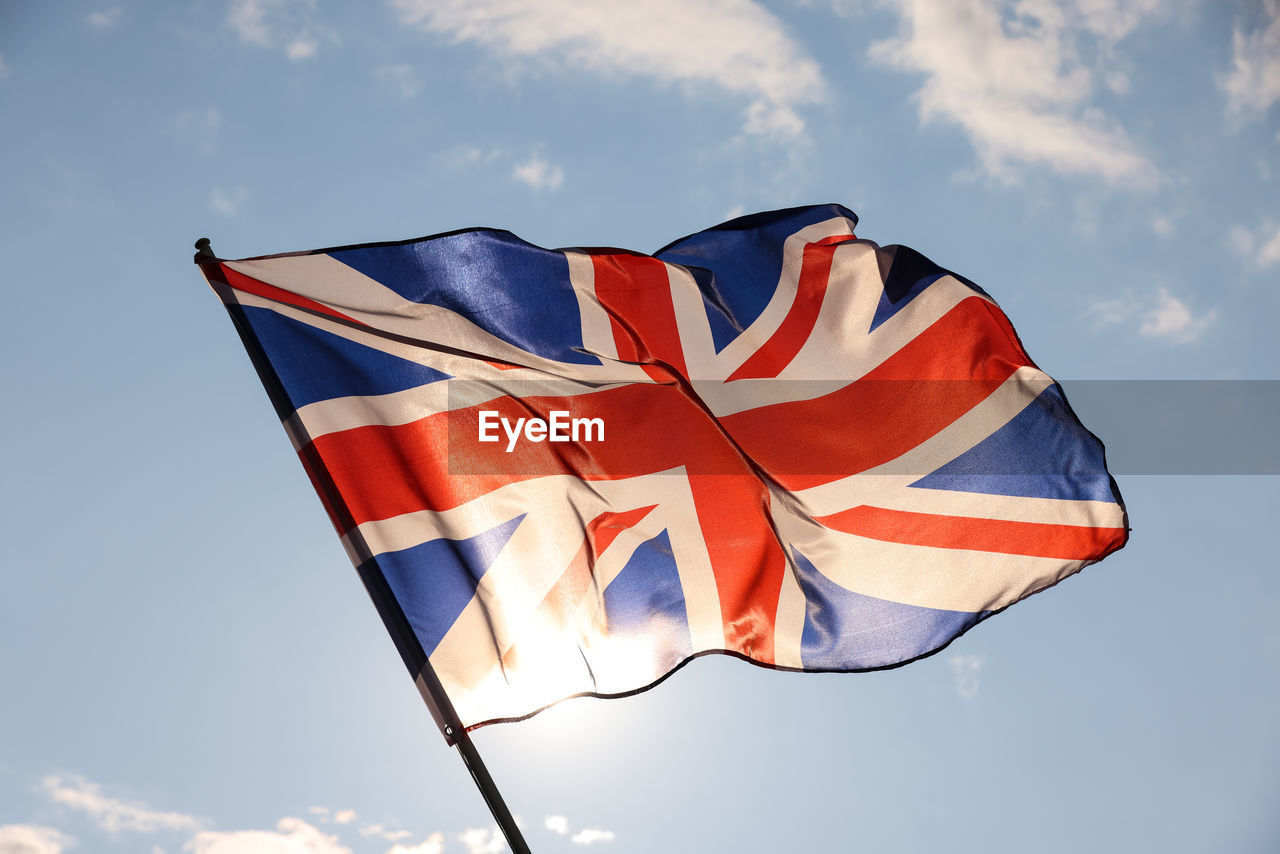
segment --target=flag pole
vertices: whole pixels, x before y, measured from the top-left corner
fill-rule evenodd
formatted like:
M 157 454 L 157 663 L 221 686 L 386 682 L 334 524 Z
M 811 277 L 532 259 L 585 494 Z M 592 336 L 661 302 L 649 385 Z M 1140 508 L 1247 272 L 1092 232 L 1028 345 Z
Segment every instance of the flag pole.
M 437 675 L 428 660 L 424 662 L 415 681 L 433 717 L 448 744 L 456 748 L 514 854 L 532 854 L 475 746 L 461 722 Z
M 529 848 L 473 743 L 464 729 L 450 727 L 447 734 L 451 735 L 459 753 L 514 854 L 531 854 Z
M 513 854 L 532 854 L 515 821 L 474 744 L 471 740 L 429 661 L 425 659 L 415 681 L 447 744 L 456 748 L 504 836 Z M 195 243 L 195 264 L 217 260 L 208 237 L 201 237 Z M 379 612 L 383 614 L 384 606 L 371 588 L 370 593 Z

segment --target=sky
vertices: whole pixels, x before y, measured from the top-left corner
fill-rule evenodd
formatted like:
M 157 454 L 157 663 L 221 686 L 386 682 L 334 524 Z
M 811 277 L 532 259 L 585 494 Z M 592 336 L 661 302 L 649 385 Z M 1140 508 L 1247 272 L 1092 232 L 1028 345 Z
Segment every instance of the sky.
M 443 743 L 311 489 L 223 310 L 190 260 L 198 236 L 227 259 L 494 226 L 543 246 L 615 246 L 647 252 L 742 213 L 837 201 L 859 213 L 859 237 L 910 246 L 979 284 L 1003 306 L 1038 365 L 1063 382 L 1082 419 L 1102 437 L 1173 448 L 1142 465 L 1114 442 L 1111 459 L 1132 519 L 1127 549 L 982 624 L 939 654 L 897 670 L 855 675 L 778 674 L 719 656 L 696 660 L 654 690 L 627 700 L 574 699 L 524 722 L 483 728 L 474 738 L 534 851 L 1063 851 L 1272 852 L 1280 849 L 1280 551 L 1275 319 L 1280 308 L 1280 20 L 1279 0 L 651 0 L 400 0 L 363 4 L 292 0 L 45 4 L 0 1 L 0 252 L 5 310 L 0 631 L 0 854 L 75 852 L 465 854 L 506 850 L 457 755 Z M 1208 417 L 1207 435 L 1182 435 L 1207 388 L 1264 402 L 1246 425 Z M 1135 403 L 1138 388 L 1164 395 L 1164 416 Z M 1087 381 L 1116 381 L 1109 405 L 1087 395 Z M 1212 462 L 1223 447 L 1246 461 L 1228 474 Z

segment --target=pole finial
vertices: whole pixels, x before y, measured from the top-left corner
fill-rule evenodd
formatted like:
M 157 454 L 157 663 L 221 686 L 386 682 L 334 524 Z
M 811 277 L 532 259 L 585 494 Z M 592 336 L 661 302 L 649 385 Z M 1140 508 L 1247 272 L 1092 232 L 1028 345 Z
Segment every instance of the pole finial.
M 194 260 L 197 264 L 206 259 L 215 259 L 216 257 L 212 251 L 210 238 L 205 237 L 201 237 L 194 244 L 196 251 Z

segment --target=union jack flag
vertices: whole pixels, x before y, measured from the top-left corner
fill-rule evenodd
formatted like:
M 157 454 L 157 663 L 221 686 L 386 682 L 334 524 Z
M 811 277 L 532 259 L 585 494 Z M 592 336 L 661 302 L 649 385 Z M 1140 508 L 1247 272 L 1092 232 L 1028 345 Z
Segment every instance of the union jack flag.
M 230 261 L 203 259 L 202 270 L 228 309 L 305 467 L 412 675 L 420 678 L 428 661 L 466 728 L 521 718 L 574 695 L 616 696 L 644 690 L 698 654 L 721 652 L 781 670 L 852 671 L 894 666 L 936 651 L 986 617 L 1106 556 L 1127 541 L 1127 516 L 1097 439 L 1078 423 L 1059 386 L 1033 364 L 1004 314 L 983 290 L 903 246 L 879 246 L 854 234 L 855 214 L 836 204 L 744 216 L 646 255 L 614 249 L 542 250 L 502 230 L 474 229 L 415 240 Z

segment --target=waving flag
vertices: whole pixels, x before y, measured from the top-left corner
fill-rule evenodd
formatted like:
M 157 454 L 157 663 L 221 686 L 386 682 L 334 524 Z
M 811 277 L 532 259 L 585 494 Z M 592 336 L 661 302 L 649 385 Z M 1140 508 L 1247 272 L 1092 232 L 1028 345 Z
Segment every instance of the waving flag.
M 307 472 L 413 676 L 433 671 L 466 728 L 526 716 L 573 695 L 618 696 L 648 688 L 694 656 L 719 651 L 775 668 L 850 671 L 894 666 L 935 651 L 988 616 L 1102 558 L 1126 542 L 1126 515 L 1097 440 L 1078 423 L 1057 384 L 1034 366 L 998 305 L 978 287 L 906 248 L 856 238 L 854 213 L 830 204 L 743 217 L 676 242 L 652 256 L 611 249 L 545 250 L 498 230 L 476 229 L 417 240 L 232 261 L 204 260 L 201 268 L 230 312 Z

